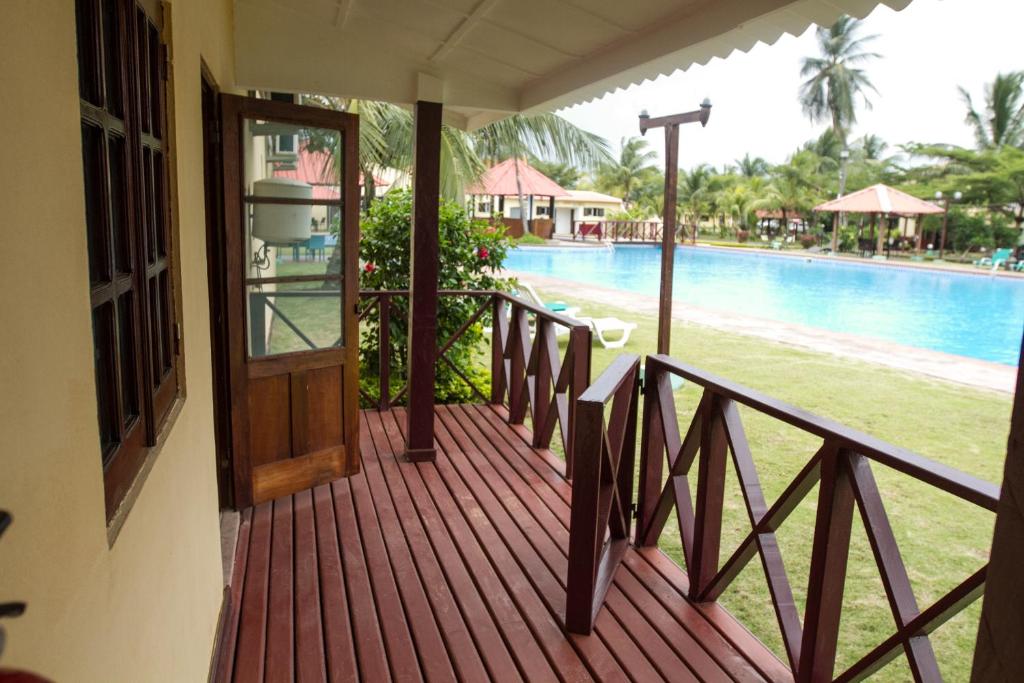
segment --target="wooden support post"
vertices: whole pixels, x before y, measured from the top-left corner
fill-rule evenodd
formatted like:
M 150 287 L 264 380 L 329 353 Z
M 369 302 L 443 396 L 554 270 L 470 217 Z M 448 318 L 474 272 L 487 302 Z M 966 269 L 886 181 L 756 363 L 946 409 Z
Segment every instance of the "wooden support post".
M 378 409 L 382 411 L 390 410 L 391 406 L 390 377 L 390 319 L 391 299 L 389 294 L 381 294 L 378 300 L 379 328 L 379 340 L 378 357 L 379 388 Z
M 414 461 L 432 461 L 436 455 L 434 443 L 434 408 L 435 368 L 437 348 L 437 318 L 439 254 L 438 225 L 442 104 L 434 102 L 418 101 L 415 106 L 412 234 L 411 239 L 410 308 L 408 376 L 409 397 L 407 435 L 407 457 Z
M 837 646 L 854 506 L 854 496 L 851 484 L 847 451 L 832 448 L 822 459 L 821 474 L 807 595 L 800 663 L 796 678 L 797 683 L 807 683 L 832 680 Z
M 700 452 L 692 559 L 687 568 L 690 578 L 691 599 L 695 599 L 701 594 L 717 572 L 719 560 L 728 444 L 721 416 L 720 397 L 712 396 L 710 401 L 702 401 Z
M 666 355 L 670 354 L 671 319 L 672 315 L 672 296 L 675 242 L 676 207 L 678 168 L 678 124 L 665 126 L 666 144 L 666 165 L 663 218 L 662 246 L 657 353 Z
M 1024 668 L 1024 583 L 1020 580 L 1021 568 L 1024 563 L 1024 370 L 1024 343 L 1022 343 L 1003 479 L 986 582 L 986 588 L 974 657 L 971 680 L 975 682 L 1015 679 Z

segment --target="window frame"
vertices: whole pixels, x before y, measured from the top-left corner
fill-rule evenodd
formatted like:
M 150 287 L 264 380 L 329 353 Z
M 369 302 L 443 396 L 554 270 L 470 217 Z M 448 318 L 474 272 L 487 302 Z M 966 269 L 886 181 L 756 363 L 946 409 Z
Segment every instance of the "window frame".
M 605 211 L 604 207 L 584 207 L 583 212 L 584 217 L 603 218 L 605 217 Z
M 145 0 L 77 0 L 80 104 L 83 139 L 83 173 L 90 268 L 90 304 L 93 322 L 93 348 L 108 536 L 112 542 L 144 477 L 178 412 L 184 392 L 180 275 L 176 213 L 172 200 L 171 132 L 168 127 L 167 106 L 169 75 L 161 5 Z M 119 178 L 112 169 L 112 140 L 120 140 L 122 158 Z M 88 149 L 90 128 L 100 131 L 99 159 Z

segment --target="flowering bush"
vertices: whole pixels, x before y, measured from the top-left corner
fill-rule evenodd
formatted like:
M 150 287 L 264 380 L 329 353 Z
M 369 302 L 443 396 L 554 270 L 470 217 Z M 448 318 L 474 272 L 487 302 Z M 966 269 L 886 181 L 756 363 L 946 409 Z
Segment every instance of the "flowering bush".
M 502 228 L 496 229 L 483 222 L 471 220 L 458 204 L 442 200 L 439 206 L 439 289 L 508 290 L 509 282 L 497 276 L 510 246 Z M 361 224 L 360 261 L 360 288 L 366 290 L 405 290 L 409 288 L 412 197 L 408 191 L 393 191 L 373 203 Z M 487 396 L 490 386 L 490 373 L 476 362 L 483 337 L 482 329 L 486 314 L 478 323 L 470 327 L 445 355 Z M 391 386 L 395 391 L 405 384 L 407 375 L 409 302 L 407 297 L 394 297 L 390 320 Z M 374 313 L 364 320 L 365 329 L 360 346 L 361 384 L 365 392 L 376 399 L 378 394 L 379 360 L 379 317 Z M 483 300 L 470 297 L 441 296 L 438 302 L 438 344 L 444 344 L 476 310 Z M 466 383 L 444 362 L 437 364 L 436 399 L 440 402 L 467 402 L 476 397 Z

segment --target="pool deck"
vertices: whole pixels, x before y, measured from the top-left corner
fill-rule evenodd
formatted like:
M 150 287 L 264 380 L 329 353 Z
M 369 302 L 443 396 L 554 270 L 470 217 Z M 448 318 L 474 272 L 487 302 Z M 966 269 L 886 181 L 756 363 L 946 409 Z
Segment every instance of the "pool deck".
M 701 325 L 727 332 L 754 336 L 783 344 L 844 357 L 976 388 L 1013 394 L 1017 369 L 1008 365 L 901 345 L 877 339 L 703 308 L 676 301 L 673 305 L 673 319 Z M 506 271 L 506 275 L 516 277 L 542 289 L 555 291 L 574 299 L 623 308 L 656 317 L 658 312 L 658 297 L 523 272 Z

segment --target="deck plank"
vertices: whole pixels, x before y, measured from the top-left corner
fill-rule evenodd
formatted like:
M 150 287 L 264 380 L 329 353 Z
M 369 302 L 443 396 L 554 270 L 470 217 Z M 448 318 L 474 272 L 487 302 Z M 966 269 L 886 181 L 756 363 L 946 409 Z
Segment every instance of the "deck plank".
M 287 496 L 273 501 L 273 516 L 269 584 L 268 614 L 265 679 L 275 681 L 293 681 L 295 664 L 294 649 L 294 597 L 293 518 L 292 496 Z
M 542 531 L 522 518 L 523 527 L 519 526 L 508 508 L 518 506 L 519 502 L 511 492 L 495 495 L 469 461 L 467 454 L 476 450 L 457 419 L 445 410 L 446 406 L 439 406 L 437 411 L 443 424 L 459 447 L 448 455 L 455 470 L 468 488 L 472 491 L 480 506 L 504 541 L 559 625 L 564 622 L 565 591 L 556 575 L 530 542 L 531 535 L 541 538 Z M 612 678 L 630 678 L 638 672 L 624 670 L 605 640 L 605 636 L 618 637 L 619 633 L 599 617 L 600 624 L 595 628 L 599 638 L 581 637 L 571 639 L 595 677 L 603 681 Z M 637 663 L 647 676 L 646 681 L 660 678 L 642 655 Z
M 415 640 L 414 633 L 419 630 L 422 643 L 426 638 L 423 625 L 429 611 L 424 604 L 414 605 L 419 609 L 414 613 L 407 612 L 400 589 L 403 573 L 410 579 L 405 564 L 401 565 L 401 572 L 394 572 L 378 517 L 375 500 L 371 495 L 362 471 L 348 479 L 364 551 L 374 599 L 377 607 L 393 677 L 399 681 L 425 679 L 421 667 L 420 654 L 443 652 L 444 646 L 436 632 L 432 650 L 422 650 L 423 646 Z M 360 433 L 361 450 L 373 448 L 370 438 L 364 427 Z
M 322 614 L 327 680 L 331 683 L 345 683 L 357 680 L 359 676 L 355 645 L 349 620 L 349 603 L 345 578 L 337 536 L 337 524 L 334 512 L 330 485 L 320 485 L 313 490 L 314 515 L 321 590 Z M 375 680 L 385 680 L 388 675 L 386 656 L 378 637 L 370 640 L 360 654 L 368 660 L 367 673 Z M 379 634 L 375 613 L 363 614 L 361 620 L 366 621 L 368 630 Z M 300 603 L 298 609 L 304 608 Z
M 381 457 L 379 463 L 390 488 L 395 505 L 403 524 L 416 520 L 420 530 L 427 535 L 438 571 L 443 573 L 465 623 L 469 628 L 488 677 L 496 681 L 521 681 L 522 677 L 483 598 L 466 566 L 456 550 L 440 516 L 427 497 L 418 507 L 401 470 L 403 466 L 393 457 Z M 391 454 L 400 453 L 405 441 L 392 414 L 379 415 Z M 404 468 L 415 471 L 416 466 L 406 462 Z
M 436 436 L 447 457 L 422 470 L 425 481 L 435 497 L 440 497 L 439 491 L 443 489 L 450 491 L 467 524 L 484 550 L 509 594 L 526 620 L 553 668 L 566 680 L 589 680 L 590 668 L 585 665 L 578 650 L 578 636 L 565 637 L 560 625 L 539 596 L 525 571 L 514 558 L 514 550 L 505 543 L 468 487 L 458 475 L 450 460 L 458 448 L 439 422 L 436 426 Z M 625 675 L 619 670 L 619 678 Z
M 323 601 L 320 593 L 318 555 L 312 496 L 312 491 L 306 490 L 293 495 L 295 600 L 294 619 L 295 643 L 295 680 L 299 683 L 311 683 L 325 680 L 327 676 L 322 617 Z
M 666 610 L 692 636 L 687 644 L 696 644 L 705 650 L 705 656 L 687 647 L 685 657 L 691 666 L 707 666 L 713 660 L 733 678 L 745 680 L 760 680 L 760 676 L 751 677 L 751 662 L 713 622 L 708 612 L 690 603 L 685 597 L 685 588 L 680 592 L 678 584 L 670 586 L 661 575 L 651 571 L 643 571 L 645 564 L 637 562 L 633 552 L 626 554 L 624 565 L 627 569 L 618 575 L 631 574 L 652 596 L 657 597 Z M 477 410 L 498 435 L 503 435 L 518 457 L 511 457 L 504 453 L 508 461 L 522 467 L 521 463 L 527 463 L 544 476 L 544 481 L 556 490 L 562 502 L 556 506 L 564 525 L 568 528 L 571 485 L 560 476 L 548 477 L 542 459 L 530 456 L 535 452 L 524 439 L 529 437 L 522 430 L 505 422 L 501 407 L 477 406 L 464 406 L 464 410 Z M 731 617 L 726 617 L 721 627 L 728 629 L 739 626 L 734 636 L 741 649 L 762 662 L 760 667 L 770 672 L 767 676 L 773 680 L 792 676 L 783 664 Z M 660 568 L 671 574 L 676 581 L 685 581 L 685 573 L 663 554 L 658 552 Z M 704 668 L 702 675 L 710 675 L 713 669 Z M 621 588 L 622 581 L 618 577 L 613 585 Z M 683 645 L 683 641 L 672 641 L 678 645 Z M 542 497 L 545 501 L 550 502 L 550 497 Z M 763 659 L 766 652 L 770 658 Z
M 450 418 L 464 426 L 465 432 L 477 448 L 464 450 L 478 473 L 488 484 L 496 497 L 507 502 L 505 507 L 556 578 L 560 586 L 559 605 L 560 615 L 564 612 L 567 565 L 568 530 L 544 504 L 531 504 L 539 492 L 547 489 L 532 470 L 528 472 L 516 472 L 501 455 L 502 445 L 496 432 L 481 429 L 472 407 L 453 406 L 444 408 Z M 595 630 L 630 675 L 642 680 L 651 680 L 659 675 L 679 680 L 695 680 L 684 662 L 680 660 L 631 603 L 623 599 L 617 588 L 612 585 L 606 599 L 607 609 L 600 612 L 595 622 Z
M 685 572 L 656 548 L 627 550 L 590 637 L 566 634 L 563 629 L 571 492 L 561 461 L 552 451 L 532 448 L 527 427 L 507 424 L 507 414 L 501 406 L 437 406 L 435 413 L 437 461 L 415 464 L 404 459 L 405 409 L 361 414 L 360 446 L 364 465 L 358 474 L 243 511 L 234 571 L 215 676 L 216 681 L 476 681 L 731 681 L 793 680 L 788 668 L 718 604 L 690 604 Z
M 263 681 L 265 659 L 268 587 L 270 556 L 270 546 L 273 504 L 266 501 L 253 509 L 248 561 L 244 569 L 244 582 L 237 649 L 233 674 L 235 681 Z
M 415 620 L 421 608 L 426 607 L 423 625 L 413 621 L 413 630 L 419 649 L 436 652 L 437 645 L 447 650 L 450 665 L 460 680 L 484 680 L 487 674 L 463 617 L 412 506 L 405 507 L 388 486 L 379 460 L 395 457 L 378 413 L 364 414 L 363 424 L 375 448 L 363 450 L 363 471 L 370 488 L 397 576 L 402 576 L 399 587 L 403 592 L 408 615 Z M 448 674 L 442 667 L 433 672 L 425 671 L 429 680 Z M 429 657 L 430 665 L 435 666 L 440 657 Z M 422 642 L 416 628 L 427 636 Z

